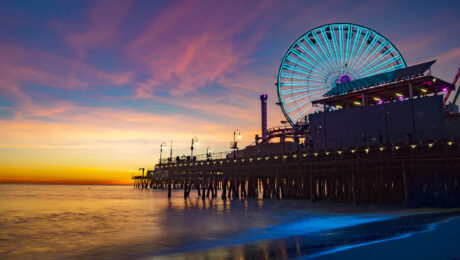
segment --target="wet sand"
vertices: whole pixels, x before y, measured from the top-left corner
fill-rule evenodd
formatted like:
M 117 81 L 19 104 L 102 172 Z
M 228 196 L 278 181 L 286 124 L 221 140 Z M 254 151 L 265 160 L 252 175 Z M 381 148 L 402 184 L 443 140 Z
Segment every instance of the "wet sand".
M 317 260 L 338 259 L 372 259 L 376 260 L 381 259 L 434 259 L 438 260 L 447 259 L 451 260 L 456 259 L 460 259 L 460 217 L 447 220 L 443 222 L 432 224 L 427 230 L 410 234 L 402 235 L 398 238 L 389 239 L 385 241 L 377 241 L 366 244 L 339 248 L 340 251 L 333 253 L 329 252 L 323 255 L 315 257 L 306 257 Z
M 216 259 L 460 259 L 460 219 L 460 213 L 459 209 L 448 210 L 424 209 L 410 210 L 412 214 L 381 221 L 379 221 L 303 235 L 292 236 L 280 239 L 268 239 L 252 243 L 229 246 L 214 247 L 204 250 L 182 252 L 173 254 L 157 255 L 154 259 L 201 259 L 205 258 Z

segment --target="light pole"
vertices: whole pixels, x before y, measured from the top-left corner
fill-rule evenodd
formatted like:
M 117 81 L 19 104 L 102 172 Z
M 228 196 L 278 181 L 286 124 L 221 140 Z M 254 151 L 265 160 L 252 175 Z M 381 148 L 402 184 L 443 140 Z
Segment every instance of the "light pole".
M 164 141 L 162 144 L 161 142 L 160 149 L 160 165 L 162 162 L 162 158 L 161 160 L 162 154 L 163 147 L 166 147 L 166 143 Z
M 170 161 L 172 162 L 173 161 L 172 152 L 172 141 L 171 139 L 170 152 Z
M 233 135 L 234 138 L 233 143 L 233 148 L 235 151 L 235 157 L 237 157 L 237 153 L 238 149 L 237 144 L 236 135 L 238 132 L 238 140 L 241 139 L 241 134 L 239 129 L 235 129 Z
M 211 152 L 212 152 L 210 145 L 209 147 L 208 145 L 206 155 L 207 155 L 207 159 L 209 160 L 211 156 Z
M 198 144 L 198 140 L 197 137 L 193 137 L 191 143 L 191 157 L 190 159 L 192 162 L 193 158 L 193 154 L 194 147 L 195 143 L 196 145 Z

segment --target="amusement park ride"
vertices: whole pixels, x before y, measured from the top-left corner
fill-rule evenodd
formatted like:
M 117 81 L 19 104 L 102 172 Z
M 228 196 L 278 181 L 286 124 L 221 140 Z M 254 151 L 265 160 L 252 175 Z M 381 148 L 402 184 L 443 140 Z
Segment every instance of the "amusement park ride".
M 440 121 L 446 112 L 455 113 L 459 111 L 455 104 L 459 93 L 458 90 L 452 103 L 444 107 L 450 94 L 454 90 L 460 71 L 456 75 L 452 84 L 431 75 L 431 67 L 435 61 L 428 62 L 408 67 L 402 55 L 390 41 L 375 31 L 360 25 L 344 23 L 322 25 L 309 31 L 297 39 L 290 47 L 282 60 L 279 70 L 277 85 L 279 103 L 289 125 L 267 129 L 262 123 L 262 137 L 256 136 L 256 143 L 269 143 L 274 137 L 279 137 L 282 143 L 289 137 L 295 143 L 303 142 L 304 146 L 309 144 L 315 150 L 320 149 L 337 148 L 345 142 L 341 139 L 361 139 L 350 144 L 356 145 L 368 137 L 365 143 L 377 139 L 385 142 L 402 141 L 400 137 L 392 139 L 388 136 L 403 131 L 407 141 L 421 141 L 425 136 L 416 133 L 438 130 L 438 135 L 446 129 Z M 400 113 L 408 114 L 407 122 L 413 122 L 411 127 L 404 125 L 404 118 L 393 118 Z M 266 122 L 266 109 L 262 97 L 262 122 Z M 353 128 L 348 127 L 352 121 L 361 126 Z M 432 108 L 440 112 L 438 114 L 428 113 Z M 365 121 L 377 117 L 372 127 L 372 121 Z M 385 127 L 376 121 L 385 121 Z M 434 120 L 437 125 L 429 125 Z M 433 138 L 436 133 L 432 133 L 429 137 Z M 395 131 L 389 133 L 388 127 Z M 327 116 L 332 118 L 326 122 Z M 319 138 L 324 140 L 314 140 Z

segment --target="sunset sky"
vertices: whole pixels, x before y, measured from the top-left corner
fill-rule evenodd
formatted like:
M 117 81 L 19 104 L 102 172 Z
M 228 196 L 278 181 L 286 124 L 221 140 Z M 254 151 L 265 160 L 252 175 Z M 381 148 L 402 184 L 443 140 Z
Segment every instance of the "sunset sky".
M 284 117 L 275 103 L 277 99 L 275 83 L 280 62 L 291 43 L 308 30 L 326 23 L 341 22 L 357 23 L 371 28 L 388 38 L 400 51 L 409 65 L 434 59 L 438 60 L 431 73 L 450 82 L 460 66 L 460 21 L 458 1 L 300 1 L 102 1 L 11 1 L 0 1 L 0 182 L 107 183 L 128 183 L 132 173 L 140 167 L 151 168 L 159 157 L 160 143 L 173 141 L 173 155 L 189 155 L 191 137 L 196 136 L 200 141 L 194 154 L 203 154 L 209 145 L 214 152 L 229 150 L 235 128 L 240 129 L 242 134 L 241 146 L 253 143 L 255 134 L 260 132 L 260 107 L 258 95 L 264 93 L 269 95 L 269 126 L 277 126 Z

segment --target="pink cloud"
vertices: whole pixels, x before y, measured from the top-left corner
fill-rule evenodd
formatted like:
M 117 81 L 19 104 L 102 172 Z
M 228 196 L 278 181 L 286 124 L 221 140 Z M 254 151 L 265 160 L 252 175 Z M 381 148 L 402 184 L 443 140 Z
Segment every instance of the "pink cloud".
M 103 45 L 106 47 L 117 38 L 119 32 L 119 27 L 125 18 L 133 3 L 133 0 L 99 0 L 89 9 L 85 15 L 86 19 L 79 24 L 67 24 L 57 20 L 53 20 L 49 22 L 50 28 L 64 35 L 64 41 L 74 47 L 78 57 L 83 58 L 87 55 L 87 52 Z
M 178 95 L 195 90 L 217 80 L 221 76 L 235 71 L 251 62 L 250 54 L 256 49 L 268 25 L 257 22 L 262 12 L 269 6 L 270 2 L 237 2 L 193 1 L 182 1 L 163 10 L 145 26 L 140 35 L 129 46 L 127 50 L 130 60 L 146 70 L 150 77 L 138 85 L 137 97 L 145 98 L 157 90 L 168 91 L 174 95 Z M 245 36 L 239 35 L 245 31 Z M 254 25 L 258 28 L 250 28 Z
M 460 60 L 460 46 L 459 46 L 452 49 L 446 51 L 438 55 L 437 56 L 438 61 L 443 62 L 457 61 Z
M 277 99 L 276 87 L 272 79 L 255 74 L 253 78 L 248 77 L 243 75 L 238 75 L 231 78 L 224 78 L 217 81 L 220 84 L 227 86 L 227 88 L 219 90 L 219 92 L 206 94 L 195 92 L 189 93 L 186 95 L 178 95 L 170 97 L 166 97 L 152 94 L 148 94 L 152 104 L 165 104 L 176 107 L 180 110 L 192 117 L 205 117 L 214 115 L 219 118 L 223 118 L 221 124 L 238 124 L 238 127 L 251 127 L 258 124 L 260 113 L 259 93 L 268 93 L 272 101 Z M 275 100 L 268 105 L 274 107 Z M 275 115 L 276 121 L 280 121 Z M 275 107 L 279 110 L 279 106 Z M 198 116 L 196 112 L 200 113 Z
M 0 89 L 12 96 L 19 98 L 24 101 L 28 98 L 21 92 L 20 87 L 29 82 L 36 84 L 64 89 L 87 89 L 94 85 L 108 84 L 115 85 L 121 85 L 130 82 L 133 74 L 130 72 L 107 72 L 84 63 L 60 56 L 42 51 L 33 49 L 27 49 L 15 44 L 4 43 L 0 43 Z
M 437 54 L 432 51 L 437 49 L 437 46 L 442 45 L 450 41 L 451 37 L 450 35 L 454 34 L 458 29 L 460 23 L 454 23 L 432 31 L 431 30 L 429 34 L 425 31 L 417 34 L 410 34 L 405 38 L 400 41 L 394 42 L 396 46 L 400 51 L 402 55 L 406 58 L 406 63 L 408 60 L 416 63 L 424 61 Z M 407 65 L 411 65 L 410 63 Z
M 233 127 L 218 122 L 214 122 L 206 119 L 192 118 L 183 114 L 165 115 L 135 111 L 131 109 L 120 109 L 104 107 L 97 108 L 81 106 L 68 102 L 58 102 L 53 104 L 41 105 L 33 104 L 22 107 L 20 112 L 14 118 L 0 119 L 0 126 L 3 130 L 0 134 L 0 148 L 27 148 L 31 149 L 40 148 L 69 148 L 73 149 L 106 148 L 144 150 L 145 145 L 160 143 L 165 140 L 173 139 L 176 144 L 183 147 L 187 150 L 189 138 L 196 135 L 206 144 L 215 147 L 224 147 L 232 131 Z M 251 127 L 242 129 L 246 137 L 246 142 L 250 142 L 256 128 Z M 47 120 L 37 119 L 38 116 Z

